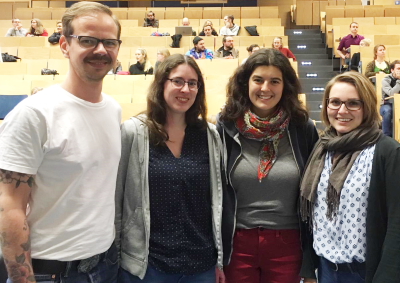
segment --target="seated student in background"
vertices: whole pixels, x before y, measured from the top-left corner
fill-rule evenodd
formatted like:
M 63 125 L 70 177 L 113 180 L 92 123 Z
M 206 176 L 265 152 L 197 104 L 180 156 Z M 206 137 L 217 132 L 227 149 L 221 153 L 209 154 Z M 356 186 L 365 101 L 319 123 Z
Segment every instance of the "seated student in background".
M 211 20 L 207 20 L 204 22 L 203 29 L 199 34 L 199 36 L 218 36 L 218 34 L 214 28 Z
M 147 18 L 145 18 L 143 25 L 143 27 L 149 27 L 158 28 L 159 26 L 159 20 L 155 18 L 155 13 L 151 11 L 150 10 L 147 14 Z
M 359 26 L 357 22 L 352 22 L 350 25 L 350 34 L 342 38 L 339 45 L 337 49 L 337 53 L 342 59 L 343 60 L 342 65 L 347 68 L 350 63 L 350 46 L 353 45 L 359 45 L 361 40 L 364 39 L 364 36 L 358 34 L 358 30 Z
M 297 61 L 296 57 L 295 56 L 288 48 L 284 48 L 283 45 L 283 41 L 282 37 L 275 37 L 271 47 L 277 50 L 284 54 L 287 58 L 291 58 L 294 60 L 292 61 Z
M 58 21 L 56 25 L 56 30 L 48 39 L 48 41 L 52 44 L 58 44 L 61 36 L 62 36 L 62 22 L 60 21 Z
M 169 57 L 170 55 L 170 51 L 166 48 L 162 48 L 164 49 L 159 49 L 157 53 L 157 61 L 154 68 L 154 74 L 155 74 L 157 69 L 160 64 L 161 63 L 165 61 L 165 59 Z
M 182 26 L 190 26 L 190 20 L 186 17 L 182 19 Z M 195 36 L 196 36 L 196 30 L 195 32 L 192 28 L 192 35 Z
M 121 62 L 117 59 L 115 62 L 114 66 L 112 68 L 107 74 L 108 75 L 114 75 L 121 71 L 122 71 L 122 67 Z
M 31 20 L 31 26 L 27 34 L 26 35 L 27 37 L 42 36 L 48 36 L 48 33 L 41 22 L 40 19 L 35 18 Z
M 366 77 L 370 77 L 374 76 L 378 73 L 384 73 L 389 74 L 390 72 L 390 67 L 389 62 L 385 60 L 386 48 L 385 46 L 380 44 L 381 45 L 376 45 L 374 48 L 374 60 L 368 63 L 366 67 L 365 74 Z
M 352 57 L 351 60 L 351 65 L 350 63 L 351 70 L 357 71 L 361 73 L 362 71 L 360 57 L 360 52 L 355 52 Z M 373 40 L 365 38 L 360 41 L 360 47 L 369 47 L 372 41 Z
M 195 59 L 213 59 L 214 57 L 213 51 L 205 47 L 205 43 L 204 39 L 198 36 L 196 36 L 193 40 L 194 48 L 193 48 L 186 53 L 185 55 L 189 56 Z
M 198 34 L 201 36 L 214 36 L 213 33 L 212 27 L 209 25 L 205 25 L 207 26 L 204 26 L 202 31 Z
M 256 51 L 260 50 L 260 48 L 258 44 L 253 44 L 246 48 L 247 52 L 248 50 L 248 55 L 250 56 L 256 52 Z M 246 62 L 248 58 L 245 58 L 241 63 L 242 65 Z
M 239 54 L 239 50 L 235 49 L 234 46 L 234 40 L 232 36 L 225 36 L 222 41 L 223 42 L 223 46 L 216 51 L 214 57 L 215 58 L 233 59 L 238 58 Z
M 392 103 L 387 99 L 390 97 L 400 92 L 400 60 L 394 60 L 390 65 L 390 69 L 391 73 L 382 80 L 382 97 L 383 101 L 380 110 L 380 114 L 382 117 L 382 130 L 385 135 L 392 137 L 392 133 L 393 129 L 392 124 Z
M 132 75 L 141 75 L 143 74 L 148 75 L 152 75 L 153 73 L 153 68 L 147 56 L 147 52 L 146 50 L 142 48 L 138 48 L 135 53 L 136 60 L 137 60 L 136 64 L 131 65 L 129 69 L 129 73 Z
M 27 32 L 28 31 L 24 28 L 22 28 L 22 25 L 19 19 L 13 19 L 12 22 L 13 27 L 9 29 L 5 35 L 5 37 L 17 36 L 21 37 L 25 37 Z
M 235 36 L 238 35 L 240 28 L 241 27 L 235 24 L 234 23 L 234 16 L 232 15 L 228 15 L 224 17 L 224 20 L 225 26 L 220 29 L 220 35 L 231 35 Z

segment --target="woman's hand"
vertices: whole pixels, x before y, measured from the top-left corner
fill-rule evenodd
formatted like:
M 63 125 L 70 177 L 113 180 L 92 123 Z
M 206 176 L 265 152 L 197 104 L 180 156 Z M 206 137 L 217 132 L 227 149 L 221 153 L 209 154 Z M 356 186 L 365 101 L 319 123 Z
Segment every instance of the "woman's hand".
M 303 281 L 303 283 L 316 283 L 317 281 L 317 279 L 309 278 L 304 278 Z
M 216 269 L 216 283 L 225 283 L 225 276 L 223 270 L 220 270 L 217 266 Z

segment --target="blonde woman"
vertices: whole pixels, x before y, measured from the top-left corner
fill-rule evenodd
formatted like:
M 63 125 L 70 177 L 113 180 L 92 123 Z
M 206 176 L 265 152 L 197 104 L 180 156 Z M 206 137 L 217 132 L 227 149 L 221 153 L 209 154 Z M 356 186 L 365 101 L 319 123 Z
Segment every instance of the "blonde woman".
M 137 61 L 136 64 L 131 65 L 129 69 L 130 74 L 133 75 L 138 75 L 145 74 L 145 75 L 149 74 L 153 74 L 153 68 L 149 60 L 148 59 L 147 52 L 144 48 L 140 48 L 136 50 L 135 55 Z
M 41 20 L 37 18 L 35 18 L 31 20 L 31 26 L 28 33 L 26 35 L 27 37 L 42 36 L 48 36 L 48 33 L 41 22 Z
M 155 73 L 160 63 L 161 63 L 167 58 L 170 56 L 170 53 L 168 49 L 166 48 L 162 48 L 164 49 L 159 49 L 157 53 L 157 61 L 154 68 L 154 73 Z
M 386 47 L 384 45 L 380 44 L 374 47 L 374 60 L 368 63 L 366 67 L 365 74 L 366 77 L 370 77 L 374 76 L 379 73 L 383 73 L 388 74 L 390 73 L 390 66 L 389 62 L 385 60 L 386 51 Z

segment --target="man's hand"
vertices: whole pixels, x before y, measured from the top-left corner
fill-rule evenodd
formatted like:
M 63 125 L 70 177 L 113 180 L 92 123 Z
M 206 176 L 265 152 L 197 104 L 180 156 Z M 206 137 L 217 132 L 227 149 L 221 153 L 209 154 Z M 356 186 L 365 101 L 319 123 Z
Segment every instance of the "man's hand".
M 22 24 L 20 23 L 18 23 L 16 27 L 17 30 L 20 30 L 22 28 Z
M 225 276 L 223 270 L 220 270 L 217 266 L 216 269 L 216 283 L 225 283 Z

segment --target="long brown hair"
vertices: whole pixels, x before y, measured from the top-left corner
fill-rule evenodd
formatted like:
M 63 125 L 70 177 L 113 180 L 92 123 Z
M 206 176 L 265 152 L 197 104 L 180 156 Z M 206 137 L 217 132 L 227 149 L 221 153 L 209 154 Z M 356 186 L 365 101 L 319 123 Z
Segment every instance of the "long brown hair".
M 227 103 L 221 114 L 221 119 L 225 121 L 234 121 L 245 113 L 251 107 L 252 103 L 249 97 L 249 80 L 255 69 L 261 66 L 273 66 L 279 69 L 282 73 L 283 82 L 284 86 L 281 100 L 279 101 L 278 106 L 282 107 L 287 113 L 293 123 L 305 123 L 308 119 L 309 116 L 298 96 L 301 91 L 301 87 L 295 71 L 288 60 L 280 51 L 273 49 L 262 49 L 251 55 L 245 63 L 237 68 L 234 74 L 229 80 L 227 87 L 227 94 L 228 98 Z
M 44 30 L 43 24 L 42 23 L 40 19 L 36 18 L 35 18 L 31 20 L 31 26 L 29 32 L 30 34 L 35 35 L 39 35 L 43 34 Z M 32 21 L 36 21 L 36 28 L 33 28 L 32 25 Z
M 167 108 L 164 96 L 164 86 L 171 72 L 180 65 L 186 64 L 195 70 L 200 84 L 194 104 L 190 108 L 185 114 L 185 118 L 187 125 L 193 126 L 197 126 L 202 128 L 207 126 L 206 116 L 207 112 L 205 96 L 205 91 L 204 80 L 200 69 L 193 58 L 180 54 L 174 54 L 164 60 L 159 66 L 156 71 L 154 79 L 149 88 L 149 91 L 147 97 L 147 109 L 145 112 L 147 115 L 146 123 L 149 129 L 151 143 L 157 145 L 165 143 L 169 138 L 167 133 L 164 128 L 166 122 Z

